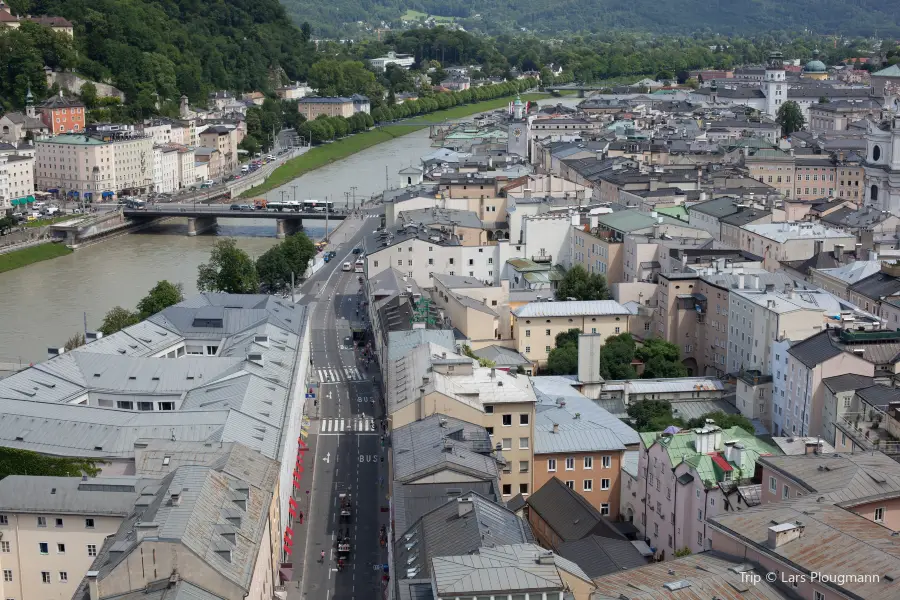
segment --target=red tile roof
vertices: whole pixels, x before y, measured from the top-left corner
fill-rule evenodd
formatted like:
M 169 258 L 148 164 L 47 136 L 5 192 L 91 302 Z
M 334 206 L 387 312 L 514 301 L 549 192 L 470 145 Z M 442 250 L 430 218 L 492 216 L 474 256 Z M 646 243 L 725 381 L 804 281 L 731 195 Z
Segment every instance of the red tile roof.
M 733 468 L 721 455 L 713 453 L 714 454 L 710 454 L 712 461 L 721 468 L 724 472 L 729 472 L 733 471 Z

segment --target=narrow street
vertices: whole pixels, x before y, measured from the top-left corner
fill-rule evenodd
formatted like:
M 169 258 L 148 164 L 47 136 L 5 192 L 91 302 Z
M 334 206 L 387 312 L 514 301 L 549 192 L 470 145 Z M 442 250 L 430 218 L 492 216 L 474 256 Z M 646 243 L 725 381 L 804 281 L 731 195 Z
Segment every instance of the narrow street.
M 379 544 L 380 528 L 387 525 L 387 465 L 380 424 L 383 411 L 375 363 L 365 364 L 362 348 L 355 348 L 350 325 L 357 321 L 357 306 L 361 299 L 358 273 L 340 271 L 344 261 L 353 261 L 352 249 L 358 244 L 373 247 L 374 231 L 380 220 L 370 217 L 347 221 L 332 240 L 337 256 L 303 285 L 303 303 L 316 303 L 313 316 L 312 369 L 314 380 L 310 385 L 316 397 L 307 401 L 307 412 L 310 422 L 301 483 L 295 494 L 297 506 L 304 516 L 303 524 L 294 522 L 293 581 L 286 587 L 290 599 L 369 599 L 377 597 L 375 590 L 383 590 L 382 565 L 387 562 L 387 549 Z M 351 501 L 349 515 L 342 515 L 342 494 Z M 349 552 L 339 547 L 349 543 Z

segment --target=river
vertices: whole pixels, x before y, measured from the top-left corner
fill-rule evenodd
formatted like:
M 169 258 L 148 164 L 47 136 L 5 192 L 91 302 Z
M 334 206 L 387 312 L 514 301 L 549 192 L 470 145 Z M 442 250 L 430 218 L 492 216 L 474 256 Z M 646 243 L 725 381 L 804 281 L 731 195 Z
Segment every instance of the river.
M 196 293 L 197 267 L 207 260 L 216 237 L 232 236 L 254 259 L 275 244 L 273 220 L 220 219 L 217 232 L 188 238 L 186 220 L 175 219 L 160 226 L 79 249 L 70 255 L 0 274 L 0 362 L 34 362 L 46 359 L 48 347 L 61 347 L 71 335 L 83 330 L 86 313 L 88 330 L 96 330 L 108 310 L 117 305 L 132 309 L 157 281 L 163 279 L 182 284 L 187 295 Z M 356 201 L 383 192 L 386 178 L 391 188 L 399 183 L 397 172 L 432 151 L 428 130 L 424 129 L 369 148 L 347 158 L 303 175 L 292 182 L 267 194 L 269 199 L 280 199 L 283 188 L 287 199 L 328 199 L 343 207 L 346 193 L 356 186 Z M 320 238 L 324 235 L 324 221 L 313 221 L 306 230 L 311 237 Z M 555 99 L 571 106 L 579 101 L 574 98 Z

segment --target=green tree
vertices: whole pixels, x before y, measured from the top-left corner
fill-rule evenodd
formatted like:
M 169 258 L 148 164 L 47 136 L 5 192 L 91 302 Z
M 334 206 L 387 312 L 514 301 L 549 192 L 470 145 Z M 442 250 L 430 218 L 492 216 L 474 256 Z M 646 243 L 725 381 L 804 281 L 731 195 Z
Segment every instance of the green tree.
M 49 456 L 28 450 L 0 447 L 0 479 L 13 475 L 68 477 L 80 477 L 84 475 L 95 477 L 101 473 L 96 461 L 74 458 Z
M 680 350 L 677 345 L 659 339 L 651 338 L 644 341 L 642 345 L 636 349 L 636 357 L 644 363 L 644 370 L 641 378 L 669 378 L 684 377 L 688 376 L 687 369 L 680 360 Z
M 10 216 L 4 216 L 0 218 L 0 235 L 4 235 L 16 225 L 15 219 Z
M 795 101 L 789 100 L 781 104 L 776 113 L 776 121 L 781 127 L 783 136 L 788 136 L 794 132 L 802 129 L 805 123 L 805 119 L 799 106 Z
M 87 109 L 92 109 L 96 107 L 97 103 L 97 89 L 95 84 L 89 81 L 83 84 L 79 93 L 81 99 Z
M 566 272 L 556 291 L 556 299 L 562 301 L 572 298 L 579 300 L 606 300 L 610 297 L 605 276 L 596 273 L 590 274 L 580 265 L 575 265 Z
M 713 411 L 691 420 L 687 422 L 687 427 L 692 428 L 703 427 L 706 423 L 707 419 L 713 420 L 717 426 L 723 429 L 728 429 L 732 427 L 740 427 L 749 433 L 754 433 L 755 429 L 752 422 L 741 414 L 729 414 L 722 411 Z
M 201 291 L 240 294 L 259 293 L 259 279 L 254 262 L 244 250 L 238 248 L 234 239 L 226 238 L 217 241 L 212 249 L 209 262 L 199 265 L 198 270 L 197 288 Z
M 578 348 L 577 344 L 570 343 L 560 347 L 552 348 L 548 356 L 547 365 L 547 370 L 550 374 L 557 375 L 566 375 L 578 373 Z
M 579 328 L 570 328 L 568 331 L 558 333 L 555 337 L 555 342 L 557 349 L 571 344 L 577 347 L 579 338 L 582 332 Z
M 82 332 L 78 332 L 70 337 L 67 341 L 64 347 L 67 352 L 84 345 L 86 342 L 84 334 Z
M 140 319 L 143 320 L 167 308 L 184 300 L 183 287 L 180 283 L 174 284 L 166 280 L 161 280 L 137 303 L 137 309 Z
M 261 145 L 257 139 L 253 135 L 248 134 L 244 138 L 239 145 L 239 148 L 248 152 L 252 156 L 260 152 L 261 150 Z
M 107 312 L 99 329 L 100 332 L 107 336 L 112 334 L 125 328 L 140 322 L 140 318 L 137 313 L 128 310 L 120 306 L 116 306 Z
M 636 343 L 633 337 L 628 332 L 619 335 L 609 336 L 601 348 L 600 361 L 600 367 L 601 375 L 606 379 L 618 380 L 636 378 L 636 373 L 632 364 L 635 357 Z
M 643 400 L 629 404 L 627 413 L 631 420 L 632 425 L 638 432 L 660 431 L 671 425 L 679 427 L 685 427 L 681 419 L 673 417 L 671 403 L 664 400 Z
M 260 281 L 267 289 L 270 293 L 280 291 L 289 285 L 290 267 L 284 253 L 283 249 L 280 244 L 270 248 L 257 259 L 256 266 Z

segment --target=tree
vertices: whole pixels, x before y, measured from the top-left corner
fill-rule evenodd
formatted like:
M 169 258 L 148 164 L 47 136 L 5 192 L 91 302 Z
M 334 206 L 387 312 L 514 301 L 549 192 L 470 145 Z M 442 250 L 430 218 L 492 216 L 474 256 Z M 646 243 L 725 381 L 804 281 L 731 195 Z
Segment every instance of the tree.
M 96 465 L 96 461 L 74 458 L 49 456 L 28 450 L 11 448 L 0 448 L 0 479 L 13 475 L 68 477 L 80 477 L 84 475 L 95 477 L 100 474 L 100 470 Z
M 569 343 L 560 347 L 552 348 L 548 356 L 547 370 L 550 374 L 557 375 L 566 375 L 578 373 L 578 348 L 577 344 Z
M 95 84 L 89 81 L 83 84 L 80 90 L 79 94 L 82 101 L 88 109 L 92 109 L 96 106 L 97 100 L 97 89 Z
M 799 106 L 795 101 L 787 100 L 778 109 L 776 115 L 776 122 L 781 126 L 783 135 L 788 136 L 794 132 L 802 129 L 805 123 L 805 119 Z
M 140 319 L 142 320 L 167 308 L 184 300 L 183 287 L 181 284 L 173 284 L 165 280 L 161 280 L 151 289 L 145 297 L 141 299 L 137 305 L 137 309 Z
M 257 293 L 259 289 L 259 279 L 254 262 L 245 251 L 237 247 L 234 239 L 227 238 L 217 241 L 211 252 L 209 262 L 199 265 L 198 270 L 197 288 L 201 291 L 241 294 Z
M 829 98 L 825 96 L 821 96 L 818 101 L 819 104 L 825 104 L 830 103 L 830 99 Z
M 278 292 L 285 288 L 290 280 L 289 278 L 290 268 L 280 245 L 272 247 L 264 253 L 257 259 L 256 268 L 260 282 L 266 287 L 268 292 Z
M 644 370 L 641 378 L 667 378 L 684 377 L 688 376 L 687 369 L 680 360 L 680 350 L 678 346 L 660 339 L 651 338 L 644 341 L 642 346 L 636 348 L 635 356 L 644 363 Z
M 84 334 L 82 332 L 78 332 L 70 337 L 67 341 L 64 347 L 67 352 L 84 345 L 86 342 Z
M 601 348 L 600 365 L 601 375 L 606 379 L 631 379 L 636 377 L 636 373 L 631 363 L 635 359 L 636 343 L 630 333 L 625 333 L 608 337 Z
M 707 418 L 714 421 L 715 425 L 723 429 L 728 429 L 732 427 L 740 427 L 749 433 L 753 433 L 755 429 L 751 421 L 740 414 L 729 414 L 722 411 L 714 411 L 688 421 L 687 427 L 692 428 L 703 427 L 706 423 Z
M 655 431 L 661 431 L 672 425 L 683 427 L 684 423 L 679 419 L 672 416 L 672 408 L 669 401 L 661 400 L 643 400 L 629 404 L 627 409 L 627 413 L 631 420 L 633 426 L 638 432 Z
M 247 134 L 244 138 L 239 145 L 239 149 L 245 150 L 252 156 L 260 152 L 261 150 L 261 145 L 257 139 L 252 135 Z
M 135 312 L 130 311 L 120 306 L 116 306 L 107 312 L 99 329 L 100 332 L 107 336 L 112 334 L 125 328 L 138 323 L 140 319 L 139 315 Z
M 555 339 L 556 347 L 559 348 L 571 344 L 577 347 L 580 333 L 582 333 L 580 329 L 576 328 L 570 328 L 569 330 L 556 334 Z
M 0 235 L 4 235 L 16 225 L 16 222 L 14 218 L 10 216 L 3 216 L 0 220 Z
M 562 301 L 572 298 L 579 300 L 605 300 L 610 298 L 605 276 L 598 274 L 590 274 L 580 265 L 576 265 L 567 271 L 556 291 L 556 299 Z

